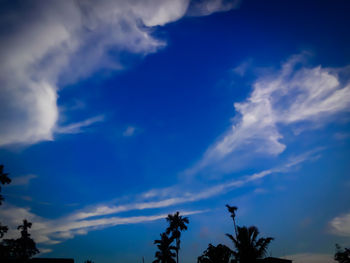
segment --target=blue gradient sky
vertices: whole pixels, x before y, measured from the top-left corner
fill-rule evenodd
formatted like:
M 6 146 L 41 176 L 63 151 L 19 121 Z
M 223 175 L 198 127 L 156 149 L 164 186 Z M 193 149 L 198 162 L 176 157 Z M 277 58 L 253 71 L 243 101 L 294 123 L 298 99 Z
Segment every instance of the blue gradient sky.
M 331 262 L 335 243 L 350 246 L 350 179 L 349 175 L 350 137 L 350 51 L 349 16 L 350 6 L 348 1 L 215 1 L 161 0 L 137 1 L 17 1 L 1 1 L 0 22 L 0 69 L 0 159 L 14 181 L 2 191 L 7 200 L 0 210 L 0 221 L 12 227 L 16 226 L 24 217 L 33 222 L 33 235 L 45 257 L 73 257 L 78 262 L 89 259 L 99 262 L 122 262 L 153 261 L 155 250 L 153 242 L 166 227 L 164 215 L 177 211 L 189 215 L 190 221 L 189 230 L 183 234 L 181 257 L 182 263 L 194 262 L 210 242 L 231 245 L 224 234 L 233 232 L 233 225 L 224 206 L 228 203 L 239 207 L 237 218 L 239 225 L 256 225 L 263 235 L 275 237 L 269 251 L 272 256 L 288 256 L 299 262 Z M 8 237 L 17 234 L 10 230 Z

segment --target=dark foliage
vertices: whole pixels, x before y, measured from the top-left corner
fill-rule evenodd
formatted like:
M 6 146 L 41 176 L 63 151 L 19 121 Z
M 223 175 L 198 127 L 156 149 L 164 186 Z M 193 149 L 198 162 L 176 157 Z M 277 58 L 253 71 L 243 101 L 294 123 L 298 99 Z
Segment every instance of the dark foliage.
M 242 227 L 237 226 L 237 236 L 236 238 L 229 234 L 226 234 L 231 240 L 233 242 L 235 249 L 233 250 L 233 254 L 237 262 L 242 263 L 250 263 L 254 262 L 258 259 L 263 258 L 266 254 L 268 245 L 274 239 L 270 237 L 266 238 L 258 238 L 259 233 L 258 229 L 254 226 L 248 227 L 250 228 L 244 226 Z
M 350 249 L 348 248 L 346 248 L 342 249 L 337 243 L 336 245 L 336 250 L 337 250 L 334 256 L 334 259 L 340 263 L 350 263 Z
M 0 193 L 2 191 L 1 185 L 9 184 L 11 181 L 12 180 L 8 177 L 8 173 L 4 173 L 4 165 L 0 165 Z M 3 225 L 2 224 L 0 221 L 0 238 L 3 238 L 5 234 L 8 231 L 8 227 Z M 2 258 L 2 255 L 6 253 L 5 248 L 1 243 L 0 246 L 0 258 Z M 1 205 L 3 200 L 4 200 L 3 196 L 0 194 L 0 205 Z
M 25 219 L 21 225 L 17 228 L 20 232 L 21 236 L 17 239 L 3 239 L 0 244 L 0 258 L 1 262 L 10 260 L 22 262 L 25 262 L 33 256 L 39 252 L 34 241 L 30 236 L 28 230 L 31 228 L 32 224 Z M 8 177 L 8 173 L 4 173 L 4 166 L 0 164 L 0 192 L 1 190 L 1 184 L 3 185 L 11 183 L 11 179 Z M 0 222 L 0 238 L 3 238 L 5 234 L 8 230 L 8 226 L 3 226 Z M 0 206 L 4 199 L 0 194 Z
M 8 231 L 8 227 L 7 226 L 3 226 L 0 222 L 0 238 L 3 238 L 4 234 Z
M 18 261 L 24 262 L 28 260 L 33 256 L 39 252 L 34 241 L 30 236 L 28 229 L 31 228 L 32 224 L 26 220 L 23 220 L 23 224 L 17 227 L 18 230 L 21 230 L 21 237 L 15 240 L 13 239 L 4 239 L 1 244 L 1 256 L 0 258 L 5 259 L 20 260 Z
M 8 177 L 8 173 L 4 173 L 4 165 L 0 165 L 0 191 L 1 193 L 2 187 L 1 189 L 1 184 L 3 185 L 11 183 L 11 179 Z M 3 196 L 0 194 L 0 205 L 1 205 L 3 200 L 4 200 Z
M 178 211 L 173 215 L 169 214 L 167 218 L 166 217 L 167 222 L 168 220 L 169 226 L 166 230 L 166 234 L 170 234 L 171 232 L 171 237 L 176 243 L 175 249 L 176 251 L 176 262 L 179 263 L 178 256 L 180 248 L 180 242 L 181 232 L 188 229 L 186 224 L 189 224 L 189 219 L 186 217 L 180 216 Z
M 171 245 L 172 244 L 174 239 L 170 237 L 165 233 L 161 233 L 161 239 L 159 240 L 155 240 L 153 244 L 157 244 L 158 251 L 155 254 L 156 259 L 152 262 L 155 263 L 174 263 L 176 262 L 174 258 L 176 255 L 176 253 L 172 251 L 176 251 L 176 247 Z
M 214 246 L 211 244 L 209 244 L 208 248 L 204 251 L 202 256 L 198 257 L 198 263 L 229 263 L 232 255 L 232 251 L 227 246 L 220 244 L 216 246 Z
M 22 225 L 18 226 L 17 230 L 21 230 L 21 236 L 20 238 L 16 240 L 16 257 L 20 258 L 21 259 L 28 259 L 35 255 L 35 254 L 39 253 L 39 251 L 36 247 L 36 245 L 34 241 L 30 236 L 28 229 L 31 228 L 32 224 L 25 219 L 24 219 Z

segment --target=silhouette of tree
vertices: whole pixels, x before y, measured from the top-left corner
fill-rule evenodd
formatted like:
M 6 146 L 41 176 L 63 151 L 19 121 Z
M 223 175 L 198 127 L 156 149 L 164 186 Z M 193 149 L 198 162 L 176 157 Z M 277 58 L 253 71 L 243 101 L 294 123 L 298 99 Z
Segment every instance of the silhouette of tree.
M 198 257 L 197 263 L 229 263 L 232 255 L 232 251 L 227 246 L 220 244 L 216 246 L 214 246 L 211 244 L 209 244 L 208 248 L 204 251 L 202 256 Z
M 175 239 L 176 243 L 176 261 L 177 263 L 179 262 L 178 258 L 178 254 L 180 249 L 180 243 L 181 231 L 187 230 L 187 228 L 186 224 L 189 224 L 189 219 L 186 217 L 180 216 L 178 211 L 173 215 L 169 214 L 167 218 L 166 217 L 167 222 L 168 220 L 169 226 L 166 230 L 166 233 L 169 234 L 171 233 L 172 235 L 172 239 Z
M 336 249 L 337 251 L 334 256 L 334 259 L 340 263 L 350 263 L 350 249 L 345 247 L 343 251 L 340 245 L 336 244 Z
M 172 251 L 176 251 L 176 247 L 171 245 L 173 241 L 173 238 L 169 238 L 167 234 L 166 233 L 162 233 L 161 235 L 161 239 L 159 240 L 155 240 L 153 244 L 157 244 L 158 251 L 155 254 L 156 259 L 152 262 L 155 263 L 175 263 L 175 259 L 174 258 L 176 254 Z
M 0 165 L 0 193 L 1 193 L 2 188 L 1 185 L 3 185 L 11 183 L 11 179 L 8 177 L 8 173 L 4 173 L 4 165 Z M 8 247 L 5 245 L 9 242 L 7 242 L 4 240 L 3 240 L 0 245 L 0 259 L 4 258 L 8 253 Z M 8 230 L 8 227 L 4 225 L 0 222 L 0 238 L 3 238 L 5 234 Z M 4 200 L 3 196 L 0 194 L 0 205 L 2 205 L 2 201 Z
M 1 242 L 0 251 L 0 258 L 1 260 L 16 259 L 16 240 L 12 239 L 5 239 Z
M 3 226 L 0 221 L 0 238 L 3 238 L 4 234 L 8 231 L 8 227 L 7 226 Z
M 91 260 L 87 260 L 85 261 L 83 262 L 85 263 L 95 263 Z
M 21 231 L 21 237 L 16 240 L 15 243 L 15 249 L 14 253 L 15 253 L 14 257 L 21 260 L 27 260 L 39 252 L 34 241 L 30 236 L 28 229 L 30 229 L 32 225 L 33 224 L 29 222 L 25 219 L 24 218 L 23 222 L 24 223 L 16 228 Z
M 235 218 L 236 216 L 236 212 L 238 208 L 235 206 L 229 206 L 227 203 L 226 206 L 231 215 L 232 220 L 233 218 L 234 228 L 236 237 L 237 239 L 237 230 Z
M 5 239 L 1 241 L 0 246 L 0 258 L 2 261 L 10 259 L 15 260 L 19 260 L 20 262 L 24 262 L 31 258 L 31 257 L 39 252 L 34 241 L 27 230 L 31 228 L 32 224 L 25 219 L 23 221 L 23 225 L 18 226 L 17 230 L 21 230 L 21 237 L 15 240 L 13 239 Z M 1 185 L 3 185 L 11 183 L 11 179 L 8 177 L 8 173 L 4 173 L 4 165 L 0 165 L 0 193 L 1 191 Z M 0 238 L 3 238 L 4 234 L 8 231 L 8 226 L 3 226 L 0 222 Z M 0 195 L 0 206 L 4 199 L 2 195 Z
M 235 249 L 233 252 L 236 262 L 243 263 L 249 263 L 256 262 L 257 259 L 263 258 L 266 254 L 268 245 L 274 239 L 270 237 L 266 238 L 261 238 L 257 239 L 259 234 L 257 227 L 253 226 L 248 228 L 244 226 L 242 227 L 237 226 L 237 238 L 234 237 L 230 234 L 225 234 L 230 238 L 234 244 Z
M 0 255 L 0 259 L 7 259 L 16 260 L 20 262 L 25 262 L 31 258 L 31 257 L 39 252 L 34 241 L 30 236 L 28 229 L 31 228 L 32 224 L 26 220 L 23 220 L 23 224 L 16 229 L 21 230 L 21 237 L 15 240 L 13 239 L 5 239 L 1 242 Z
M 32 226 L 32 223 L 27 221 L 25 218 L 23 221 L 23 225 L 18 226 L 17 229 L 20 230 L 21 230 L 21 236 L 26 238 L 30 236 L 29 232 L 28 234 L 28 228 L 29 230 Z
M 3 185 L 11 183 L 11 179 L 8 177 L 8 173 L 4 173 L 4 165 L 0 165 L 0 191 L 1 193 L 2 187 L 1 189 L 1 184 Z M 3 200 L 5 199 L 3 197 L 0 193 L 0 205 L 1 205 Z

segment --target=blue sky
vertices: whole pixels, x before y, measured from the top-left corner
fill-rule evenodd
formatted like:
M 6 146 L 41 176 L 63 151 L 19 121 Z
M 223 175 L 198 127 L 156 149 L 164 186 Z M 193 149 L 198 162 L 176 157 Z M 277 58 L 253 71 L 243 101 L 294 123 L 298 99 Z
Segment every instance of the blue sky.
M 232 223 L 224 206 L 228 203 L 239 207 L 237 218 L 239 225 L 256 225 L 263 235 L 275 237 L 269 253 L 274 256 L 287 256 L 299 262 L 330 262 L 337 243 L 350 246 L 350 180 L 349 176 L 350 136 L 350 64 L 349 3 L 345 1 L 234 1 L 214 0 L 192 1 L 187 0 L 109 1 L 18 1 L 1 1 L 0 19 L 1 61 L 0 83 L 0 159 L 14 181 L 3 190 L 6 201 L 0 210 L 1 221 L 14 228 L 24 217 L 33 222 L 32 234 L 45 257 L 73 257 L 79 262 L 89 259 L 99 262 L 134 262 L 145 257 L 145 261 L 152 262 L 155 250 L 153 242 L 166 227 L 165 215 L 177 211 L 189 215 L 190 221 L 189 230 L 183 234 L 181 262 L 194 262 L 210 243 L 224 243 L 231 246 L 224 234 L 233 231 Z M 17 235 L 10 231 L 7 237 Z

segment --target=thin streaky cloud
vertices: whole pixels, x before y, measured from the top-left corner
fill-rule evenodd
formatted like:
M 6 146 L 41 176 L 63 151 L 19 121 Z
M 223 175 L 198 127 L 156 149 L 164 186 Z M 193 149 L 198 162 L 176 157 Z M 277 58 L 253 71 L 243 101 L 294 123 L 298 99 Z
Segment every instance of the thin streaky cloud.
M 29 174 L 27 175 L 19 176 L 11 178 L 11 184 L 10 182 L 9 186 L 20 186 L 27 185 L 34 179 L 38 177 L 37 175 L 33 174 Z
M 125 137 L 130 137 L 134 135 L 136 130 L 137 129 L 133 126 L 129 126 L 124 130 L 123 135 Z
M 40 254 L 45 254 L 49 253 L 53 251 L 52 249 L 45 248 L 41 248 L 39 247 Z
M 163 189 L 153 189 L 142 194 L 139 195 L 146 200 L 150 198 L 150 193 L 152 197 L 157 197 L 159 196 L 164 199 L 153 201 L 141 202 L 121 205 L 116 206 L 114 205 L 101 204 L 83 211 L 78 211 L 69 216 L 75 220 L 80 220 L 93 217 L 109 215 L 135 210 L 140 210 L 161 208 L 204 200 L 216 196 L 221 195 L 252 182 L 263 179 L 265 177 L 274 173 L 285 173 L 294 167 L 308 160 L 312 160 L 319 155 L 322 148 L 319 148 L 291 158 L 284 164 L 280 166 L 249 175 L 243 176 L 238 179 L 227 181 L 205 189 L 198 192 L 184 192 L 182 185 L 176 185 L 171 187 L 167 187 Z
M 84 235 L 93 230 L 98 230 L 119 225 L 144 223 L 164 219 L 170 213 L 176 212 L 174 211 L 169 211 L 169 213 L 146 216 L 120 217 L 114 216 L 88 220 L 77 220 L 70 216 L 63 217 L 55 219 L 49 219 L 41 217 L 31 212 L 30 208 L 22 208 L 6 204 L 0 214 L 0 219 L 6 221 L 9 226 L 10 230 L 7 234 L 8 238 L 16 237 L 17 233 L 14 229 L 21 223 L 21 219 L 25 218 L 34 223 L 31 229 L 31 234 L 38 244 L 55 245 L 69 239 L 73 238 L 78 235 Z M 180 211 L 182 215 L 192 215 L 207 212 L 207 210 Z
M 191 1 L 187 12 L 187 15 L 192 16 L 205 16 L 210 15 L 216 12 L 223 12 L 239 8 L 240 4 L 241 4 L 241 0 L 233 0 L 229 1 L 221 0 L 206 0 L 202 1 Z
M 74 123 L 69 124 L 69 125 L 57 127 L 55 130 L 56 133 L 63 134 L 75 134 L 84 132 L 84 128 L 90 127 L 91 126 L 97 123 L 105 121 L 105 119 L 104 115 L 99 115 L 94 117 L 86 119 L 86 120 Z
M 22 208 L 6 204 L 0 212 L 0 220 L 7 222 L 12 229 L 20 223 L 20 218 L 26 218 L 31 221 L 35 222 L 32 229 L 33 236 L 37 242 L 50 245 L 57 244 L 67 239 L 72 238 L 78 235 L 86 234 L 90 231 L 123 224 L 132 224 L 153 221 L 165 218 L 167 214 L 154 215 L 150 216 L 118 217 L 119 216 L 107 217 L 110 215 L 133 210 L 139 210 L 161 208 L 198 201 L 224 194 L 232 190 L 257 180 L 260 180 L 269 175 L 276 172 L 286 172 L 293 167 L 311 158 L 318 151 L 312 151 L 308 154 L 304 154 L 302 157 L 297 156 L 288 163 L 277 168 L 266 170 L 234 180 L 228 181 L 195 193 L 179 191 L 174 191 L 178 196 L 171 197 L 159 201 L 145 202 L 115 206 L 110 206 L 102 204 L 84 211 L 78 210 L 66 216 L 55 219 L 47 219 L 32 213 L 28 207 Z M 208 210 L 195 210 L 191 211 L 182 211 L 182 215 L 187 215 L 205 212 Z M 15 231 L 10 231 L 8 237 L 15 236 Z M 151 190 L 155 193 L 159 190 Z M 141 196 L 146 196 L 142 193 Z

